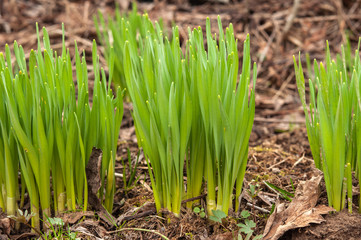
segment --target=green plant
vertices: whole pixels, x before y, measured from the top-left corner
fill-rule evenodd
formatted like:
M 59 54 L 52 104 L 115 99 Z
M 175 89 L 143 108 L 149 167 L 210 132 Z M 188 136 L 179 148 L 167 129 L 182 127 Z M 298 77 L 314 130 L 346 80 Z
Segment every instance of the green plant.
M 219 223 L 222 224 L 222 220 L 226 218 L 227 216 L 223 211 L 218 209 L 219 210 L 212 210 L 212 215 L 209 216 L 210 221 L 211 220 Z
M 326 68 L 322 62 L 319 65 L 315 59 L 314 64 L 314 77 L 309 80 L 310 97 L 309 104 L 306 103 L 305 90 L 305 82 L 301 62 L 299 56 L 299 66 L 294 56 L 294 63 L 297 85 L 306 118 L 306 124 L 309 142 L 316 167 L 322 170 L 324 174 L 329 205 L 339 211 L 344 208 L 346 192 L 349 200 L 349 212 L 352 208 L 352 179 L 351 170 L 356 168 L 354 161 L 356 157 L 355 137 L 357 125 L 353 114 L 358 112 L 358 108 L 355 108 L 356 98 L 355 87 L 359 80 L 359 75 L 356 73 L 359 68 L 359 59 L 355 57 L 354 70 L 351 74 L 348 70 L 349 54 L 345 53 L 344 47 L 342 47 L 342 55 L 338 57 L 336 61 L 331 59 L 328 43 L 327 42 L 326 55 Z
M 149 27 L 150 22 L 147 15 L 142 15 L 137 12 L 137 7 L 136 2 L 133 2 L 132 11 L 127 14 L 121 14 L 117 4 L 114 18 L 108 16 L 106 22 L 103 14 L 99 11 L 97 16 L 94 16 L 94 21 L 99 41 L 104 47 L 104 55 L 109 65 L 111 61 L 110 54 L 113 49 L 116 57 L 114 60 L 114 74 L 112 79 L 116 88 L 127 89 L 127 84 L 125 79 L 124 58 L 124 46 L 126 42 L 136 51 L 141 47 L 142 41 L 152 28 Z M 162 23 L 160 20 L 160 28 L 162 29 Z
M 25 212 L 24 212 L 19 209 L 18 208 L 18 212 L 17 216 L 13 215 L 7 216 L 16 222 L 19 223 L 23 224 L 29 227 L 33 230 L 39 235 L 41 239 L 66 239 L 77 240 L 81 238 L 76 238 L 76 234 L 75 232 L 71 232 L 69 228 L 65 231 L 64 232 L 63 228 L 65 224 L 64 221 L 60 218 L 50 218 L 46 216 L 47 218 L 45 222 L 43 219 L 44 223 L 48 226 L 46 227 L 52 231 L 47 234 L 44 234 L 40 232 L 37 228 L 35 228 L 28 222 L 36 215 L 33 213 L 28 213 L 27 209 Z
M 42 236 L 42 234 L 38 229 L 34 227 L 30 224 L 29 223 L 32 217 L 36 216 L 35 215 L 34 213 L 29 213 L 26 209 L 24 212 L 20 209 L 18 209 L 18 213 L 15 217 L 15 215 L 10 215 L 7 217 L 13 220 L 18 223 L 24 224 L 29 227 L 40 236 Z
M 294 194 L 283 189 L 274 185 L 267 181 L 263 181 L 266 186 L 275 191 L 279 193 L 281 197 L 282 196 L 285 199 L 291 202 L 293 197 L 294 197 Z M 293 184 L 291 179 L 292 188 L 293 186 L 293 192 L 294 190 Z
M 248 142 L 253 124 L 255 103 L 254 97 L 256 74 L 256 64 L 253 69 L 253 81 L 250 88 L 251 71 L 250 48 L 249 35 L 244 42 L 242 72 L 237 85 L 238 73 L 238 55 L 237 42 L 234 37 L 233 26 L 229 25 L 224 33 L 220 18 L 218 18 L 219 37 L 213 37 L 209 19 L 207 19 L 206 29 L 207 51 L 205 51 L 202 32 L 200 28 L 194 30 L 190 34 L 190 39 L 187 46 L 187 59 L 191 77 L 189 83 L 191 87 L 192 98 L 199 113 L 198 123 L 193 124 L 192 133 L 200 135 L 202 144 L 200 151 L 201 155 L 205 160 L 203 164 L 205 180 L 207 181 L 207 210 L 210 216 L 213 210 L 217 209 L 221 210 L 227 214 L 232 205 L 233 188 L 236 186 L 235 194 L 237 203 L 241 192 L 247 162 L 248 148 Z M 191 139 L 191 149 L 196 148 L 198 143 Z M 202 179 L 193 180 L 200 185 Z M 199 161 L 198 157 L 189 161 Z M 199 171 L 191 167 L 190 171 Z M 217 195 L 214 189 L 218 188 Z
M 77 238 L 77 233 L 73 232 L 72 233 L 68 226 L 66 230 L 64 230 L 65 225 L 64 221 L 60 218 L 51 218 L 47 217 L 46 225 L 47 224 L 48 225 L 48 229 L 49 229 L 48 233 L 42 235 L 44 239 L 63 239 L 76 240 L 80 240 L 80 238 Z
M 129 174 L 127 177 L 126 170 L 126 164 L 124 164 L 124 160 L 122 158 L 123 170 L 123 188 L 126 193 L 134 187 L 136 182 L 139 180 L 140 176 L 139 175 L 136 179 L 135 177 L 138 164 L 139 162 L 140 152 L 139 150 L 137 156 L 136 161 L 134 167 L 133 166 L 131 158 L 131 153 L 128 147 L 127 151 L 128 163 L 128 170 Z
M 253 199 L 257 197 L 259 192 L 260 192 L 261 189 L 260 188 L 258 183 L 254 184 L 249 184 L 249 189 L 247 190 L 251 197 Z
M 158 210 L 162 207 L 166 207 L 177 215 L 180 209 L 180 203 L 183 196 L 192 197 L 199 195 L 203 182 L 203 175 L 198 172 L 204 168 L 204 175 L 207 182 L 207 208 L 210 216 L 216 208 L 216 195 L 215 188 L 218 187 L 218 204 L 217 208 L 227 212 L 232 203 L 233 188 L 236 184 L 236 195 L 240 196 L 247 159 L 248 143 L 254 116 L 254 87 L 256 76 L 256 67 L 253 73 L 253 88 L 249 89 L 251 71 L 249 37 L 244 42 L 244 56 L 240 81 L 237 85 L 238 73 L 238 51 L 232 25 L 224 33 L 220 19 L 218 19 L 220 34 L 219 40 L 212 37 L 209 18 L 207 22 L 207 38 L 208 52 L 205 51 L 202 32 L 200 28 L 189 31 L 189 38 L 184 56 L 180 48 L 178 28 L 173 28 L 172 41 L 165 37 L 158 23 L 152 24 L 149 19 L 145 18 L 149 23 L 145 24 L 150 28 L 139 49 L 134 48 L 130 42 L 125 43 L 124 69 L 129 92 L 134 108 L 133 114 L 138 141 L 150 163 L 152 167 L 150 172 L 156 205 Z M 183 169 L 185 156 L 187 160 L 187 194 L 183 188 Z
M 114 177 L 114 168 L 118 135 L 123 112 L 122 93 L 119 88 L 115 98 L 107 80 L 104 70 L 99 71 L 99 63 L 95 41 L 93 45 L 93 64 L 95 76 L 94 84 L 93 99 L 89 102 L 88 81 L 88 73 L 85 56 L 81 57 L 75 45 L 75 73 L 69 51 L 65 46 L 65 31 L 63 26 L 63 43 L 61 56 L 51 49 L 48 32 L 43 28 L 43 38 L 41 42 L 37 26 L 38 46 L 38 51 L 31 50 L 28 62 L 22 47 L 15 42 L 14 47 L 16 62 L 12 66 L 11 59 L 11 52 L 9 46 L 5 45 L 5 56 L 0 52 L 0 89 L 1 93 L 0 112 L 0 133 L 2 137 L 0 141 L 0 180 L 1 194 L 0 207 L 4 209 L 8 215 L 16 215 L 18 199 L 22 205 L 25 191 L 29 193 L 31 212 L 36 215 L 31 218 L 33 227 L 39 228 L 39 213 L 41 208 L 44 217 L 51 216 L 52 208 L 56 214 L 67 209 L 72 211 L 80 206 L 86 211 L 88 202 L 88 193 L 85 169 L 94 146 L 100 148 L 103 153 L 101 169 L 101 185 L 100 196 L 106 208 L 110 211 L 112 207 L 115 182 Z M 21 172 L 21 193 L 18 189 L 18 172 Z M 113 67 L 111 63 L 108 72 L 111 80 Z M 76 86 L 73 80 L 76 75 Z M 112 53 L 111 59 L 115 58 Z
M 200 217 L 203 218 L 206 216 L 204 209 L 205 208 L 194 207 L 193 212 L 197 214 L 199 214 Z
M 351 79 L 355 79 L 354 81 L 355 85 L 354 86 L 356 94 L 355 107 L 353 116 L 354 118 L 352 123 L 354 124 L 351 139 L 353 139 L 352 148 L 355 152 L 352 152 L 351 157 L 348 154 L 348 158 L 351 158 L 350 163 L 351 161 L 351 168 L 348 162 L 346 170 L 346 175 L 349 179 L 344 183 L 344 187 L 346 187 L 347 191 L 347 197 L 348 205 L 349 209 L 352 209 L 352 183 L 351 174 L 352 174 L 351 170 L 354 170 L 359 181 L 359 186 L 361 186 L 361 86 L 360 82 L 361 78 L 361 63 L 359 53 L 360 46 L 361 42 L 361 38 L 359 38 L 358 47 L 355 52 L 353 69 Z M 361 212 L 361 193 L 359 199 L 359 212 Z
M 241 223 L 237 224 L 238 228 L 239 226 L 240 228 L 238 235 L 238 240 L 248 240 L 252 238 L 254 231 L 255 226 L 256 228 L 256 224 L 253 220 L 247 219 L 250 217 L 250 213 L 246 210 L 243 210 L 241 213 L 241 217 L 244 222 L 245 223 Z M 263 235 L 257 235 L 253 237 L 253 240 L 263 239 Z M 243 233 L 242 232 L 246 234 L 246 236 L 244 239 L 243 237 L 241 233 Z
M 261 189 L 258 183 L 254 184 L 250 183 L 249 185 L 249 189 L 247 189 L 248 192 L 252 200 L 252 212 L 254 216 L 254 222 L 256 221 L 255 210 L 255 199 L 258 195 L 258 193 L 259 193 Z M 258 181 L 258 179 L 255 180 Z
M 238 52 L 232 24 L 224 32 L 220 18 L 218 22 L 220 35 L 218 39 L 212 36 L 209 19 L 207 19 L 207 41 L 208 51 L 205 50 L 201 28 L 189 30 L 189 37 L 184 55 L 180 48 L 178 28 L 174 26 L 171 41 L 163 34 L 162 29 L 158 23 L 153 24 L 144 16 L 147 35 L 139 43 L 139 51 L 130 41 L 126 41 L 124 51 L 124 68 L 128 91 L 134 106 L 133 114 L 138 141 L 150 163 L 150 174 L 157 208 L 166 207 L 177 215 L 180 209 L 180 203 L 183 196 L 191 198 L 199 195 L 202 189 L 204 175 L 207 185 L 207 209 L 210 216 L 213 210 L 219 209 L 227 213 L 232 204 L 233 189 L 236 184 L 236 197 L 240 195 L 243 183 L 248 151 L 248 141 L 253 123 L 255 102 L 254 101 L 254 88 L 256 76 L 256 68 L 253 69 L 253 85 L 249 86 L 251 74 L 249 35 L 244 44 L 244 55 L 241 75 L 238 84 Z M 187 178 L 187 194 L 183 188 L 183 174 L 184 158 L 186 158 Z M 218 186 L 217 198 L 215 190 Z M 189 202 L 188 207 L 193 205 Z
M 132 114 L 135 124 L 138 143 L 143 149 L 146 157 L 150 162 L 149 171 L 157 210 L 164 207 L 178 215 L 180 210 L 180 206 L 184 191 L 183 186 L 183 174 L 184 158 L 186 154 L 192 116 L 191 111 L 192 107 L 186 80 L 186 66 L 185 61 L 181 59 L 181 51 L 179 43 L 179 34 L 177 28 L 173 28 L 173 42 L 165 38 L 158 23 L 153 26 L 149 19 L 145 18 L 150 28 L 139 52 L 143 54 L 138 56 L 138 50 L 133 48 L 130 43 L 126 41 L 125 48 L 124 67 L 128 90 L 132 101 L 134 110 Z M 152 36 L 151 31 L 157 34 Z
M 249 211 L 245 210 L 242 210 L 241 214 L 240 214 L 243 219 L 248 219 L 246 218 L 250 217 L 251 213 L 250 215 Z

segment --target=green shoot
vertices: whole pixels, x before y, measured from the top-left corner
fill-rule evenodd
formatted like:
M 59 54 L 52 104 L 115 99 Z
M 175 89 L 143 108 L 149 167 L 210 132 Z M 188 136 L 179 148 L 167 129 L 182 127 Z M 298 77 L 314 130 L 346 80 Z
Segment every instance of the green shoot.
M 128 169 L 129 173 L 127 177 L 126 170 L 126 164 L 125 164 L 123 159 L 121 159 L 123 167 L 123 188 L 126 194 L 129 191 L 134 187 L 138 180 L 139 180 L 140 176 L 139 175 L 136 179 L 135 177 L 138 164 L 139 162 L 140 152 L 139 150 L 137 156 L 136 161 L 134 167 L 133 166 L 131 157 L 131 153 L 129 149 L 128 147 L 127 151 L 128 161 Z
M 117 5 L 115 13 L 115 18 L 108 17 L 107 23 L 103 15 L 99 10 L 98 16 L 94 16 L 94 21 L 98 37 L 105 50 L 104 55 L 109 65 L 111 61 L 114 61 L 114 70 L 113 77 L 111 80 L 116 88 L 120 87 L 123 90 L 127 89 L 127 85 L 125 77 L 124 61 L 124 45 L 126 42 L 136 51 L 142 46 L 142 39 L 144 39 L 148 33 L 151 22 L 147 22 L 147 17 L 143 16 L 137 12 L 137 5 L 133 1 L 132 10 L 129 14 L 121 14 L 118 5 Z M 111 59 L 110 53 L 114 50 L 115 59 Z M 127 98 L 129 93 L 126 91 Z M 160 23 L 161 28 L 162 24 Z
M 293 197 L 294 197 L 294 194 L 287 191 L 281 188 L 274 185 L 267 181 L 264 181 L 264 184 L 271 189 L 272 189 L 280 194 L 280 196 L 287 200 L 291 202 Z
M 75 72 L 69 52 L 65 47 L 65 31 L 63 26 L 63 49 L 61 55 L 51 49 L 48 31 L 43 27 L 42 40 L 37 26 L 38 47 L 37 51 L 32 50 L 27 62 L 22 47 L 14 42 L 15 65 L 11 65 L 11 52 L 9 46 L 5 46 L 5 56 L 0 52 L 0 89 L 1 93 L 0 114 L 0 133 L 2 137 L 0 141 L 0 187 L 6 191 L 1 191 L 0 206 L 10 215 L 15 215 L 21 193 L 22 202 L 25 191 L 29 194 L 31 210 L 35 215 L 31 218 L 33 227 L 39 229 L 40 225 L 40 209 L 45 220 L 53 211 L 57 214 L 67 210 L 73 211 L 81 206 L 86 211 L 88 203 L 88 195 L 87 180 L 85 170 L 93 148 L 98 147 L 103 151 L 102 172 L 102 188 L 100 194 L 102 201 L 108 210 L 112 209 L 114 189 L 115 185 L 114 172 L 118 134 L 123 113 L 122 94 L 119 88 L 115 98 L 107 82 L 104 70 L 99 71 L 99 61 L 96 52 L 96 44 L 93 45 L 93 64 L 95 76 L 93 101 L 89 102 L 88 81 L 88 71 L 84 55 L 81 56 L 75 43 Z M 18 176 L 21 172 L 21 192 L 19 192 Z M 112 74 L 112 64 L 109 68 L 110 78 Z
M 350 56 L 346 52 L 343 46 L 341 56 L 337 56 L 337 61 L 331 59 L 328 43 L 327 42 L 326 55 L 326 64 L 314 62 L 314 70 L 313 78 L 309 80 L 310 97 L 309 104 L 306 103 L 305 88 L 305 81 L 299 55 L 299 63 L 298 65 L 294 56 L 294 62 L 297 86 L 306 117 L 306 124 L 309 142 L 316 167 L 322 170 L 324 174 L 329 205 L 339 211 L 343 209 L 345 205 L 345 197 L 347 192 L 349 203 L 349 211 L 351 211 L 352 187 L 352 175 L 351 170 L 356 168 L 354 163 L 356 155 L 355 138 L 355 131 L 357 128 L 357 113 L 355 121 L 354 112 L 358 113 L 359 111 L 356 107 L 356 101 L 355 85 L 357 87 L 359 76 L 356 72 L 359 67 L 359 60 L 355 60 L 353 73 L 351 75 L 348 69 Z
M 203 178 L 207 181 L 207 213 L 212 216 L 212 210 L 221 210 L 226 213 L 233 205 L 233 190 L 236 186 L 236 203 L 241 193 L 247 160 L 249 139 L 254 119 L 256 67 L 251 70 L 249 35 L 244 43 L 244 55 L 241 74 L 238 83 L 238 52 L 232 24 L 224 31 L 219 17 L 218 22 L 220 35 L 219 39 L 213 36 L 210 30 L 210 19 L 207 20 L 207 52 L 204 46 L 202 29 L 189 30 L 185 54 L 180 49 L 178 28 L 174 26 L 171 42 L 164 34 L 158 22 L 153 25 L 146 15 L 141 18 L 146 29 L 146 36 L 138 42 L 139 49 L 130 41 L 125 41 L 124 52 L 124 66 L 127 88 L 134 107 L 133 115 L 138 141 L 149 161 L 151 179 L 157 209 L 166 208 L 179 215 L 181 199 L 198 196 L 202 192 Z M 185 164 L 187 172 L 187 193 L 183 186 L 183 168 Z M 191 201 L 187 206 L 192 207 Z M 218 192 L 214 191 L 218 186 Z

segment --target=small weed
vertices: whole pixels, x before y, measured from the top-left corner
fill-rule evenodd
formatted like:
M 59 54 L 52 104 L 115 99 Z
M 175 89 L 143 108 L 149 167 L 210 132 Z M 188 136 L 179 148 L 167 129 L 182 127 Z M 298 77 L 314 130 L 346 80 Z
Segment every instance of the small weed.
M 246 218 L 250 217 L 251 214 L 248 212 L 250 211 L 244 210 L 241 212 L 241 217 L 244 219 L 248 219 Z
M 38 229 L 33 227 L 29 222 L 33 216 L 34 217 L 37 214 L 33 213 L 29 213 L 26 209 L 24 213 L 22 210 L 18 209 L 18 216 L 11 215 L 7 217 L 17 222 L 20 223 L 21 223 L 29 227 L 39 235 L 43 240 L 42 234 Z
M 222 210 L 216 209 L 218 210 L 212 210 L 213 216 L 209 216 L 210 221 L 211 220 L 222 224 L 222 219 L 226 218 L 227 216 Z
M 232 232 L 233 231 L 222 223 L 227 222 L 222 220 L 225 220 L 227 216 L 222 210 L 218 209 L 216 210 L 212 210 L 212 214 L 214 215 L 209 216 L 209 219 L 215 222 L 217 222 L 227 231 L 228 231 Z
M 248 240 L 252 237 L 255 230 L 253 229 L 256 228 L 256 223 L 252 220 L 251 220 L 248 218 L 252 215 L 247 210 L 243 210 L 241 213 L 241 217 L 243 221 L 244 219 L 244 223 L 240 223 L 236 225 L 241 229 L 239 230 L 237 239 L 240 240 Z M 253 240 L 263 239 L 262 238 L 263 236 L 261 235 L 257 235 L 253 237 Z M 246 237 L 244 239 L 241 233 L 247 234 L 246 235 Z
M 135 179 L 137 167 L 139 162 L 140 152 L 141 151 L 138 151 L 135 165 L 133 166 L 131 159 L 131 153 L 128 147 L 128 149 L 127 149 L 128 161 L 129 176 L 126 175 L 126 166 L 123 159 L 120 160 L 122 160 L 123 168 L 123 178 L 124 188 L 123 186 L 126 195 L 131 189 L 132 189 L 135 187 L 135 183 L 139 180 L 140 176 L 136 178 Z
M 29 227 L 33 230 L 39 235 L 41 239 L 61 239 L 78 240 L 81 238 L 77 238 L 77 233 L 73 232 L 72 233 L 68 227 L 67 230 L 64 230 L 64 225 L 65 225 L 64 221 L 60 218 L 49 218 L 46 216 L 47 217 L 47 221 L 45 221 L 45 222 L 50 230 L 49 234 L 42 233 L 36 228 L 35 228 L 29 223 L 32 217 L 36 216 L 35 215 L 34 213 L 30 213 L 26 210 L 23 212 L 22 210 L 18 209 L 18 216 L 12 216 L 14 215 L 8 216 L 8 217 L 16 222 L 24 224 Z
M 247 190 L 250 195 L 252 199 L 252 212 L 254 216 L 254 222 L 256 222 L 255 211 L 254 206 L 255 208 L 255 199 L 258 195 L 259 191 L 260 193 L 261 188 L 260 188 L 258 183 L 254 184 L 250 184 L 249 186 L 249 190 Z
M 205 218 L 206 214 L 205 213 L 204 208 L 195 207 L 193 210 L 194 213 L 199 214 L 199 215 L 201 218 Z
M 259 184 L 257 183 L 255 184 L 251 184 L 250 183 L 248 192 L 253 200 L 254 199 L 258 196 L 258 192 L 259 193 L 261 189 L 259 188 Z
M 73 232 L 67 227 L 67 228 L 65 231 L 64 228 L 65 224 L 62 218 L 48 218 L 47 216 L 47 221 L 46 223 L 51 231 L 49 231 L 48 235 L 43 233 L 44 239 L 63 239 L 76 240 L 80 240 L 80 238 L 77 238 L 77 233 Z

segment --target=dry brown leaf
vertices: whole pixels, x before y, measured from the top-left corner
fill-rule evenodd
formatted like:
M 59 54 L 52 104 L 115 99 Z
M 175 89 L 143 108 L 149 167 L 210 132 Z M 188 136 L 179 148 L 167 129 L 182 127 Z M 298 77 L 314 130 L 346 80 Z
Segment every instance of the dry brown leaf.
M 97 149 L 93 149 L 93 151 L 86 167 L 86 172 L 87 180 L 89 191 L 88 196 L 89 200 L 88 201 L 90 206 L 94 208 L 96 210 L 100 210 L 101 203 L 98 197 L 97 198 L 97 194 L 101 186 L 101 182 L 100 173 L 102 155 L 101 151 Z
M 36 238 L 38 235 L 32 232 L 27 232 L 20 235 L 14 236 L 13 235 L 11 239 L 16 240 L 21 240 L 36 239 Z
M 146 202 L 148 203 L 146 203 L 140 207 L 136 207 L 132 208 L 117 218 L 116 222 L 119 226 L 123 221 L 129 221 L 127 220 L 135 219 L 139 217 L 151 215 L 156 214 L 156 208 L 154 203 Z
M 83 237 L 92 237 L 92 239 L 104 239 L 105 236 L 107 232 L 103 226 L 98 222 L 100 221 L 96 221 L 88 219 L 76 225 L 71 228 L 72 231 L 80 233 L 86 235 Z
M 94 212 L 90 211 L 82 212 L 82 211 L 80 212 L 75 212 L 65 213 L 60 216 L 63 220 L 66 226 L 67 225 L 72 225 L 78 222 L 81 218 L 86 217 L 94 217 Z
M 263 235 L 265 240 L 276 240 L 280 238 L 285 232 L 291 229 L 306 227 L 311 223 L 320 223 L 326 220 L 320 215 L 330 212 L 335 210 L 333 208 L 323 205 L 315 207 L 320 194 L 319 186 L 322 176 L 317 176 L 319 177 L 314 177 L 310 180 L 301 182 L 300 183 L 296 190 L 295 196 L 293 200 L 290 204 L 286 210 L 284 204 L 280 204 L 276 207 L 275 211 L 269 218 L 266 225 L 265 230 Z
M 0 219 L 0 229 L 2 229 L 2 230 L 5 234 L 10 235 L 11 229 L 11 219 L 9 218 L 2 218 L 4 219 Z
M 109 214 L 102 204 L 100 200 L 97 195 L 98 192 L 101 186 L 101 182 L 100 175 L 102 155 L 101 151 L 98 149 L 93 149 L 93 151 L 86 168 L 86 172 L 89 192 L 88 193 L 88 203 L 92 208 L 96 210 L 99 217 L 110 226 L 113 226 L 113 216 L 111 216 L 110 212 Z

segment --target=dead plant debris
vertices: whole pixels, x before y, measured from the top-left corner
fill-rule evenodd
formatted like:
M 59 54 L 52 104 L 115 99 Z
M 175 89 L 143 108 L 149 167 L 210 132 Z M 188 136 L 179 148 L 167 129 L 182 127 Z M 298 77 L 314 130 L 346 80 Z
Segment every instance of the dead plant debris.
M 285 206 L 285 213 L 278 210 L 275 214 L 284 214 L 290 211 L 301 198 L 290 203 L 283 199 L 264 185 L 263 181 L 267 181 L 287 191 L 293 191 L 292 183 L 300 190 L 303 182 L 316 175 L 304 125 L 304 118 L 295 84 L 292 56 L 301 52 L 301 58 L 304 62 L 305 52 L 309 53 L 311 59 L 316 58 L 322 60 L 326 38 L 329 42 L 332 53 L 337 53 L 348 29 L 352 45 L 356 45 L 361 32 L 361 2 L 350 0 L 317 1 L 259 0 L 202 1 L 174 0 L 139 1 L 138 6 L 141 11 L 147 11 L 152 19 L 162 18 L 169 28 L 173 22 L 178 25 L 182 40 L 187 37 L 187 28 L 205 24 L 204 18 L 208 16 L 214 22 L 219 14 L 224 24 L 233 23 L 240 44 L 249 32 L 251 36 L 252 60 L 257 62 L 258 66 L 256 109 L 256 116 L 250 143 L 249 160 L 241 208 L 249 210 L 256 219 L 256 234 L 263 234 L 273 204 L 277 202 Z M 27 52 L 36 47 L 35 21 L 47 28 L 51 37 L 52 45 L 57 49 L 61 49 L 61 23 L 65 22 L 66 34 L 66 44 L 72 54 L 75 39 L 80 51 L 85 50 L 86 55 L 90 57 L 92 39 L 96 37 L 92 17 L 98 10 L 112 15 L 116 1 L 124 11 L 130 6 L 130 1 L 108 0 L 71 1 L 35 0 L 0 0 L 0 47 L 17 40 Z M 164 235 L 171 239 L 231 239 L 240 229 L 236 226 L 238 213 L 232 213 L 223 226 L 209 222 L 190 211 L 182 210 L 181 218 L 176 218 L 167 212 L 157 215 L 151 207 L 153 200 L 146 164 L 143 158 L 136 174 L 141 176 L 135 187 L 126 193 L 122 189 L 122 178 L 117 178 L 118 189 L 115 196 L 116 200 L 112 217 L 124 228 L 136 228 L 152 230 Z M 62 219 L 71 230 L 79 233 L 79 237 L 90 239 L 159 239 L 160 236 L 151 232 L 130 230 L 119 232 L 104 212 L 98 209 L 95 197 L 91 203 L 93 212 L 80 212 L 62 215 Z M 358 239 L 361 233 L 358 227 L 361 220 L 359 215 L 342 212 L 325 216 L 325 220 L 322 224 L 286 232 L 286 239 L 346 239 Z M 116 172 L 122 174 L 123 167 L 119 158 L 127 159 L 126 147 L 130 149 L 132 158 L 136 157 L 138 151 L 136 137 L 130 112 L 131 106 L 126 105 L 119 142 Z M 8 217 L 0 212 L 0 239 L 27 239 L 35 236 L 23 225 L 22 232 L 9 227 Z M 311 217 L 328 212 L 328 208 L 316 205 L 313 197 L 312 204 L 299 210 L 304 214 L 307 209 L 315 209 Z M 260 189 L 257 197 L 253 199 L 245 192 L 250 184 L 258 184 Z M 327 203 L 324 187 L 321 182 L 319 203 Z M 93 183 L 88 184 L 96 193 L 96 169 Z M 100 47 L 100 63 L 106 68 L 105 58 L 101 54 L 102 48 Z M 307 224 L 296 224 L 292 226 L 305 226 L 312 221 L 303 221 Z M 283 215 L 286 219 L 290 220 L 291 215 Z M 299 197 L 308 195 L 304 191 Z M 201 196 L 200 205 L 204 202 Z

